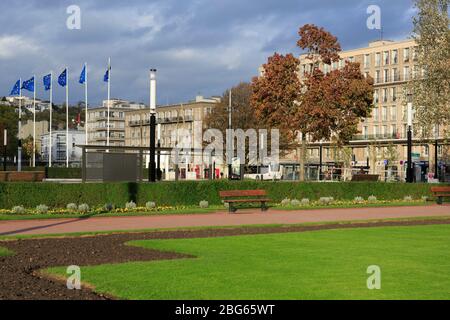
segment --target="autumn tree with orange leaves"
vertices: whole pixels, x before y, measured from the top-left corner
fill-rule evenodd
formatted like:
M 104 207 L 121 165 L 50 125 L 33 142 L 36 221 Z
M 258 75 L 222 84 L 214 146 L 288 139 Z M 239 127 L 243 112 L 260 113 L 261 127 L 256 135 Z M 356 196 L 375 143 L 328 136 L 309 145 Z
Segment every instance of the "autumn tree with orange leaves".
M 340 60 L 339 54 L 341 47 L 336 37 L 324 29 L 308 24 L 300 28 L 299 33 L 300 38 L 297 44 L 300 48 L 306 51 L 306 57 L 312 66 L 300 82 L 299 71 L 300 60 L 290 54 L 284 56 L 276 54 L 268 59 L 268 63 L 263 66 L 264 71 L 261 77 L 252 80 L 253 91 L 251 102 L 261 123 L 268 127 L 279 127 L 283 138 L 292 141 L 282 146 L 297 144 L 300 163 L 300 180 L 304 180 L 304 167 L 306 155 L 306 139 L 307 135 L 312 141 L 331 140 L 341 145 L 349 141 L 358 131 L 357 126 L 360 121 L 370 115 L 373 104 L 373 79 L 364 77 L 361 72 L 359 64 L 347 61 L 342 69 L 333 70 L 325 74 L 320 67 L 323 63 L 329 65 Z M 304 139 L 296 139 L 300 135 Z

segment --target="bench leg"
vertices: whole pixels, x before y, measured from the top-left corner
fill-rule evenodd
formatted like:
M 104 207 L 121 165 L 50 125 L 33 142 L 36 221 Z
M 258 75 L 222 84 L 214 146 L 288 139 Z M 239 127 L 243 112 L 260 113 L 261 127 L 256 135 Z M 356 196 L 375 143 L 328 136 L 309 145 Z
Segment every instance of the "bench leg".
M 238 209 L 234 208 L 232 203 L 229 203 L 229 213 L 231 214 L 236 212 L 237 210 Z
M 268 206 L 267 208 L 266 202 L 262 202 L 261 205 L 261 211 L 264 212 L 268 211 Z
M 437 200 L 437 204 L 439 205 L 443 205 L 443 197 L 438 197 Z

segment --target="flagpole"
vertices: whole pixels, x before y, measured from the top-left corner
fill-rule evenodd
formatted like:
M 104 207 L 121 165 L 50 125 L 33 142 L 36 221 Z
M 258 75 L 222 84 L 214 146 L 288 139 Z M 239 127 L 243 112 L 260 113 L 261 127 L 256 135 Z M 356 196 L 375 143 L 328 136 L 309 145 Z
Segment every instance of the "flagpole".
M 67 66 L 66 71 L 66 166 L 68 169 L 69 165 L 69 70 Z
M 37 85 L 36 81 L 36 77 L 34 74 L 33 79 L 34 92 L 33 97 L 33 168 L 37 167 L 36 166 L 36 89 Z
M 110 94 L 111 88 L 110 90 L 111 74 L 111 58 L 109 58 L 108 61 L 108 92 L 107 111 L 107 146 L 111 145 L 110 144 Z
M 88 145 L 88 78 L 87 63 L 85 63 L 85 145 Z
M 21 132 L 22 112 L 22 102 L 21 104 L 22 96 L 22 80 L 20 77 L 19 82 L 19 113 L 18 132 L 18 139 L 19 137 L 18 146 L 18 171 L 21 172 L 22 170 L 22 165 L 21 161 L 22 157 L 22 145 Z
M 52 106 L 53 96 L 52 98 L 53 92 L 53 80 L 52 82 L 53 76 L 53 71 L 51 71 L 50 74 L 50 110 L 49 108 L 50 118 L 49 137 L 49 145 L 48 143 L 49 149 L 49 157 L 48 162 L 50 169 L 52 166 L 52 146 L 53 148 L 52 141 Z

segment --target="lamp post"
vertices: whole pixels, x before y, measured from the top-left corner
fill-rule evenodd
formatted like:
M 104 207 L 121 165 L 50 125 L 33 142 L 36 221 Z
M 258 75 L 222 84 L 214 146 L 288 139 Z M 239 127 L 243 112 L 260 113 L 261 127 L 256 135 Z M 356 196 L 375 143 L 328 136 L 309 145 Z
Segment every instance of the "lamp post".
M 3 158 L 3 170 L 6 171 L 7 169 L 7 130 L 6 127 L 3 131 L 3 144 L 4 148 L 3 153 L 4 151 Z
M 161 124 L 158 124 L 157 127 L 157 149 L 158 147 L 157 156 L 157 179 L 159 182 L 162 178 L 161 163 Z
M 322 181 L 322 177 L 323 175 L 322 171 L 323 163 L 323 143 L 321 139 L 320 143 L 319 154 L 319 181 Z
M 434 144 L 435 150 L 435 179 L 439 180 L 439 172 L 438 155 L 438 151 L 439 147 L 438 143 L 439 135 L 439 127 L 440 126 L 436 125 L 435 132 L 435 146 Z
M 156 139 L 156 115 L 155 117 L 156 109 L 156 69 L 151 69 L 150 72 L 150 142 L 149 177 L 149 182 L 156 182 L 156 165 L 155 161 L 156 145 L 155 147 Z
M 230 88 L 229 94 L 229 98 L 228 117 L 228 122 L 229 120 L 228 127 L 229 131 L 227 139 L 228 145 L 228 151 L 227 149 L 229 163 L 228 164 L 228 180 L 232 180 L 232 160 L 234 155 L 233 144 L 232 138 L 233 136 L 231 131 L 232 129 L 232 91 Z
M 407 124 L 408 128 L 407 137 L 407 177 L 406 182 L 409 183 L 413 183 L 413 173 L 412 152 L 412 122 L 413 124 L 412 115 L 412 104 L 410 101 L 407 106 Z

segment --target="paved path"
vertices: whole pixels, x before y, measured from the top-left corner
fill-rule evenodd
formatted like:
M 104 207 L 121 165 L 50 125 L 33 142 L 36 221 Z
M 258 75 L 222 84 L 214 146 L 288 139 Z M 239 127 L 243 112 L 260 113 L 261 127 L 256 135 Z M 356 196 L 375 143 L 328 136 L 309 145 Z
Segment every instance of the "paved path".
M 12 221 L 0 221 L 0 235 L 35 235 L 103 231 L 132 230 L 139 230 L 161 228 L 199 227 L 208 226 L 227 226 L 281 224 L 297 224 L 311 222 L 323 222 L 361 220 L 413 217 L 450 216 L 450 205 L 439 206 L 434 205 L 423 207 L 394 207 L 372 208 L 339 209 L 308 210 L 291 212 L 271 210 L 265 214 L 258 211 L 240 211 L 241 213 L 231 215 L 224 212 L 210 214 L 190 215 L 154 216 L 136 217 L 112 217 L 77 219 L 56 219 Z

